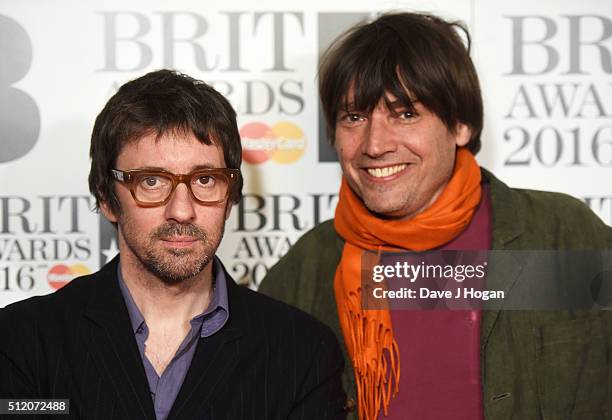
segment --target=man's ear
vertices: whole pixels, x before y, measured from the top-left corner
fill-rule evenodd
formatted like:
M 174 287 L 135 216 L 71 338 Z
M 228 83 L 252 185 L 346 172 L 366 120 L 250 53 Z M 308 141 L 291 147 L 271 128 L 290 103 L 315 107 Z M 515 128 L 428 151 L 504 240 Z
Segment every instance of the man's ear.
M 462 123 L 458 123 L 455 129 L 454 138 L 455 136 L 455 143 L 458 147 L 462 147 L 467 145 L 471 138 L 472 133 L 472 129 L 467 125 Z
M 114 211 L 112 211 L 107 202 L 103 201 L 102 203 L 101 201 L 99 207 L 101 212 L 106 218 L 109 222 L 113 223 L 117 223 L 118 219 L 118 218 Z

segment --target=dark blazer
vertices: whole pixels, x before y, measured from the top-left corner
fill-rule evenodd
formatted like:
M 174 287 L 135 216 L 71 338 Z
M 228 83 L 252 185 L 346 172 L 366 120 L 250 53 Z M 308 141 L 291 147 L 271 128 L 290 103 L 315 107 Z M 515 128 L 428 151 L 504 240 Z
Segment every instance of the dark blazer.
M 0 398 L 70 398 L 70 419 L 156 419 L 145 373 L 116 275 L 118 261 L 117 257 L 95 274 L 76 279 L 56 293 L 15 303 L 0 311 Z M 343 408 L 345 397 L 340 380 L 343 367 L 342 354 L 332 331 L 304 312 L 235 284 L 227 273 L 230 316 L 226 326 L 208 338 L 200 338 L 191 365 L 168 418 L 175 419 L 328 419 L 344 418 Z

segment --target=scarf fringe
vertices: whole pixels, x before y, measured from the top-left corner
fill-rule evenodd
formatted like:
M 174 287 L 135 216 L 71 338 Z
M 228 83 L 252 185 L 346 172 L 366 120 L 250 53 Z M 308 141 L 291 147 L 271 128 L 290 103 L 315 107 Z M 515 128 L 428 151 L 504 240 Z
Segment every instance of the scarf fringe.
M 373 344 L 377 347 L 371 351 L 351 351 L 357 389 L 359 418 L 365 420 L 375 420 L 382 406 L 385 417 L 388 413 L 388 408 L 390 401 L 399 391 L 400 369 L 399 348 L 390 328 L 385 328 L 378 320 L 366 317 L 363 312 L 355 312 L 350 309 L 360 306 L 360 292 L 359 296 L 352 294 L 347 297 L 346 307 L 347 321 L 352 327 L 348 336 L 349 341 L 347 345 L 354 349 L 366 349 Z

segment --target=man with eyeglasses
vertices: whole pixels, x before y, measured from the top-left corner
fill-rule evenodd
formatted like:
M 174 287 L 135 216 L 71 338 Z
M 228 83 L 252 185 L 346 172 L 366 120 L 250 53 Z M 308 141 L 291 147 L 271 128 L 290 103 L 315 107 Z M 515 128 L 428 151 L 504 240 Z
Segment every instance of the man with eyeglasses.
M 91 140 L 89 186 L 103 215 L 117 227 L 120 255 L 93 275 L 76 279 L 55 294 L 21 301 L 0 311 L 0 399 L 69 399 L 70 418 L 131 419 L 230 419 L 343 418 L 344 393 L 341 386 L 342 356 L 332 331 L 303 312 L 235 284 L 215 254 L 223 234 L 225 222 L 241 195 L 241 145 L 234 111 L 226 99 L 205 83 L 172 71 L 160 70 L 124 84 L 96 118 Z

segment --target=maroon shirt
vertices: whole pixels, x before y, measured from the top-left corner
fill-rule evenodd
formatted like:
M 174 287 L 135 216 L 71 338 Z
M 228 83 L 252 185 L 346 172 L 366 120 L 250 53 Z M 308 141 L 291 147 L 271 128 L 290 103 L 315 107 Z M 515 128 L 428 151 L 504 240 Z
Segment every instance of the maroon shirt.
M 474 420 L 483 419 L 482 389 L 480 366 L 480 334 L 481 312 L 477 310 L 391 310 L 391 315 L 394 335 L 400 350 L 401 369 L 398 395 L 391 399 L 387 418 L 407 420 L 413 419 L 426 420 L 452 419 L 457 420 Z M 456 238 L 438 249 L 449 250 L 489 250 L 491 243 L 491 209 L 488 185 L 483 185 L 482 199 L 468 227 Z M 383 410 L 379 416 L 383 419 Z

